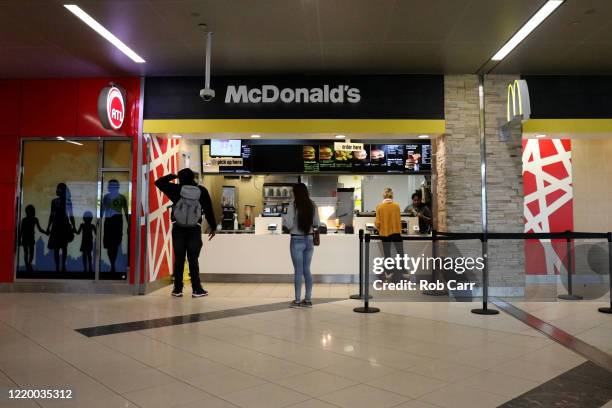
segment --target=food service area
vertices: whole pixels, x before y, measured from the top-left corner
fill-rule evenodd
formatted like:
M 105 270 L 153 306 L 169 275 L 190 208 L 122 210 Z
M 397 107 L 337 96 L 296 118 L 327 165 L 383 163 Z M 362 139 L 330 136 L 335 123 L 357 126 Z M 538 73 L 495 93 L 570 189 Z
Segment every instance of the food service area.
M 217 228 L 217 236 L 212 240 L 202 239 L 205 243 L 200 260 L 201 272 L 216 280 L 222 280 L 248 273 L 251 278 L 263 279 L 262 274 L 287 275 L 291 270 L 291 261 L 288 251 L 289 235 L 282 227 L 282 216 L 292 204 L 292 184 L 300 182 L 305 183 L 318 209 L 322 242 L 313 260 L 313 273 L 317 275 L 335 275 L 335 280 L 347 281 L 353 278 L 358 267 L 358 233 L 360 229 L 374 231 L 376 206 L 381 202 L 384 188 L 388 187 L 393 189 L 395 199 L 402 209 L 402 233 L 407 234 L 429 234 L 431 224 L 420 222 L 412 203 L 412 194 L 419 194 L 427 206 L 431 207 L 431 143 L 428 136 L 415 139 L 341 141 L 346 138 L 300 140 L 293 139 L 275 140 L 205 139 L 193 136 L 181 137 L 181 167 L 191 167 L 201 178 L 201 182 L 210 192 L 216 219 L 220 221 Z M 240 256 L 214 256 L 234 253 Z
M 151 164 L 163 164 L 161 168 L 150 168 L 152 179 L 188 166 L 196 173 L 199 183 L 209 191 L 218 225 L 215 238 L 208 240 L 208 226 L 203 226 L 203 248 L 198 262 L 204 281 L 245 282 L 283 282 L 292 280 L 292 265 L 289 250 L 290 234 L 283 229 L 283 215 L 292 204 L 292 185 L 304 182 L 319 211 L 321 242 L 312 260 L 312 270 L 315 280 L 327 282 L 355 282 L 359 268 L 359 229 L 375 232 L 375 212 L 386 188 L 393 189 L 393 199 L 400 205 L 402 233 L 412 235 L 430 234 L 435 203 L 432 180 L 436 137 L 444 132 L 444 78 L 436 75 L 341 76 L 300 76 L 269 77 L 215 76 L 217 96 L 204 104 L 194 91 L 200 84 L 198 77 L 147 77 L 145 92 L 144 129 L 149 138 Z M 418 219 L 412 196 L 419 196 L 429 212 L 428 222 Z M 160 202 L 162 209 L 170 203 Z M 150 275 L 159 276 L 155 270 Z

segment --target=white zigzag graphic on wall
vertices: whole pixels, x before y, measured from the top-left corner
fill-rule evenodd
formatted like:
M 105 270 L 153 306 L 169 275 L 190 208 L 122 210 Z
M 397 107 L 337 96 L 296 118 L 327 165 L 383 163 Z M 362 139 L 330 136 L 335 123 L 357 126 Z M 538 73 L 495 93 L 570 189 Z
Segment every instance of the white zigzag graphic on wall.
M 168 145 L 166 151 L 164 152 L 157 137 L 151 137 L 151 159 L 149 169 L 150 188 L 154 188 L 154 194 L 150 195 L 154 197 L 155 203 L 149 203 L 149 208 L 155 208 L 148 215 L 149 224 L 147 227 L 149 231 L 148 249 L 147 251 L 149 271 L 148 269 L 149 282 L 157 279 L 162 266 L 166 263 L 171 269 L 173 259 L 171 229 L 170 221 L 164 218 L 170 204 L 170 201 L 164 204 L 165 198 L 164 194 L 152 185 L 158 176 L 159 169 L 163 175 L 176 172 L 178 168 L 179 141 L 172 139 L 168 141 Z M 151 225 L 155 222 L 155 231 L 151 230 Z
M 543 232 L 550 232 L 549 220 L 559 208 L 573 199 L 572 178 L 571 151 L 566 151 L 560 139 L 552 139 L 556 151 L 554 155 L 542 158 L 540 154 L 540 141 L 536 139 L 528 139 L 522 155 L 523 169 L 523 174 L 530 173 L 535 176 L 536 188 L 534 192 L 524 196 L 524 216 L 526 221 L 524 231 Z M 555 274 L 555 269 L 561 273 L 565 273 L 566 269 L 562 260 L 554 249 L 550 239 L 539 240 L 545 251 L 547 274 Z M 556 163 L 562 163 L 568 176 L 562 179 L 557 178 L 544 171 L 543 167 Z M 556 191 L 563 191 L 562 195 L 548 206 L 545 196 Z M 533 215 L 527 205 L 534 202 L 538 202 L 539 213 Z M 545 182 L 551 183 L 545 187 Z

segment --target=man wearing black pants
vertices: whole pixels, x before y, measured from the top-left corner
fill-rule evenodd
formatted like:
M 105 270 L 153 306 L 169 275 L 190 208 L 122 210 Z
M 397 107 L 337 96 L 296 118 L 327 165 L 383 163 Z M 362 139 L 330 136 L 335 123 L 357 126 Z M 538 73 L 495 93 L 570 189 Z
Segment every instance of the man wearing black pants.
M 179 171 L 178 175 L 170 174 L 162 177 L 155 181 L 155 185 L 176 205 L 181 200 L 188 201 L 193 198 L 188 196 L 199 189 L 199 209 L 199 213 L 193 223 L 189 222 L 183 224 L 177 221 L 173 210 L 172 220 L 173 222 L 172 231 L 173 247 L 175 260 L 174 265 L 174 288 L 171 296 L 181 297 L 183 286 L 183 273 L 185 257 L 187 257 L 193 292 L 191 297 L 203 297 L 209 293 L 202 288 L 199 276 L 199 268 L 198 259 L 202 245 L 201 231 L 202 213 L 206 219 L 210 227 L 209 240 L 214 237 L 217 226 L 212 208 L 212 204 L 209 193 L 203 186 L 197 185 L 193 171 L 189 167 Z M 170 182 L 178 178 L 179 184 Z

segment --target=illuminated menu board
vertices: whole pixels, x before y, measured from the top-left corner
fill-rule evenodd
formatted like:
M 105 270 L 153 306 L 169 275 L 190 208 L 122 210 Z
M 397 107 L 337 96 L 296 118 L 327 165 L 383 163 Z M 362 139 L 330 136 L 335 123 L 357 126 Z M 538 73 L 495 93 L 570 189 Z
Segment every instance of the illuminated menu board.
M 232 173 L 236 174 L 245 173 L 340 173 L 348 174 L 377 173 L 389 173 L 408 174 L 429 173 L 431 169 L 431 144 L 420 142 L 397 144 L 363 144 L 363 150 L 355 151 L 334 150 L 334 143 L 329 142 L 298 145 L 248 144 L 242 143 L 241 150 L 242 166 L 213 166 L 214 162 L 209 153 L 209 146 L 202 144 L 202 168 L 204 173 Z
M 341 172 L 350 173 L 352 169 L 353 152 L 338 150 L 334 150 L 334 143 L 327 143 L 323 144 L 303 145 L 303 152 L 304 172 L 308 173 L 327 172 Z
M 416 143 L 412 144 L 380 144 L 364 145 L 364 150 L 360 152 L 354 152 L 352 172 L 355 173 L 418 173 L 431 171 L 431 145 L 427 143 Z

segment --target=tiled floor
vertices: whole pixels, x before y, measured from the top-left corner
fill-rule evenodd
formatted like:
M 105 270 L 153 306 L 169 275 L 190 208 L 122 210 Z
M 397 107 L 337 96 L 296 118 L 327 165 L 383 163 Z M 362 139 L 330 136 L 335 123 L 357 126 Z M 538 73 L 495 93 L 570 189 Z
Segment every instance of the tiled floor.
M 171 298 L 167 287 L 147 296 L 85 295 L 19 293 L 0 295 L 0 388 L 62 388 L 74 390 L 74 400 L 8 401 L 3 391 L 0 407 L 204 407 L 208 408 L 247 407 L 275 408 L 373 407 L 496 407 L 586 361 L 505 313 L 493 317 L 470 314 L 471 303 L 381 303 L 382 313 L 366 315 L 352 312 L 358 301 L 342 300 L 304 310 L 286 309 L 95 337 L 85 337 L 73 329 L 221 310 L 286 301 L 292 296 L 292 284 L 208 284 L 209 298 Z M 520 305 L 544 319 L 568 325 L 573 333 L 610 351 L 612 325 L 609 315 L 592 315 L 593 304 L 539 304 Z M 354 285 L 315 285 L 314 298 L 346 298 L 357 290 Z
M 525 302 L 515 303 L 515 305 L 539 318 L 548 322 L 555 326 L 592 345 L 612 355 L 612 315 L 597 312 L 600 307 L 610 306 L 609 302 L 593 302 L 583 301 L 577 302 L 571 301 L 561 301 L 559 302 Z

